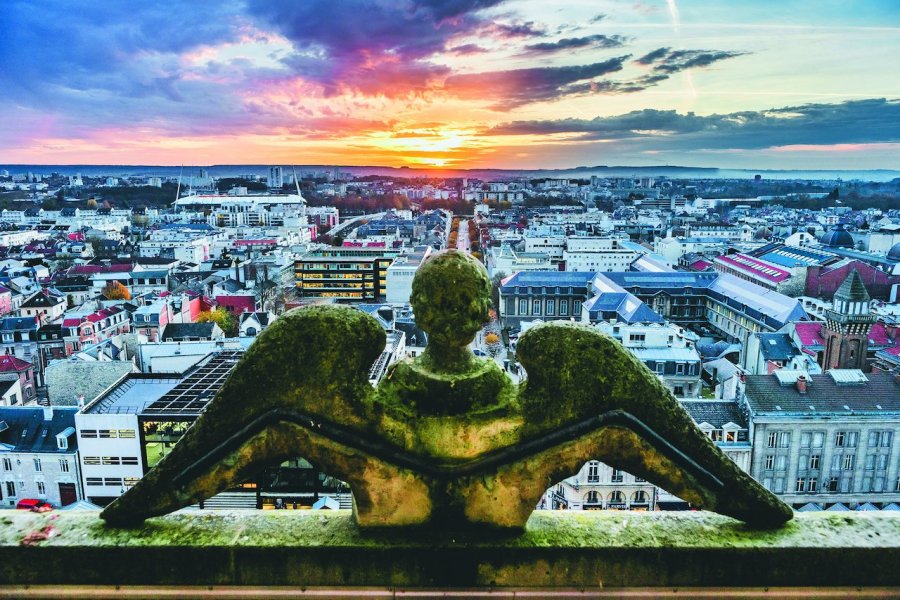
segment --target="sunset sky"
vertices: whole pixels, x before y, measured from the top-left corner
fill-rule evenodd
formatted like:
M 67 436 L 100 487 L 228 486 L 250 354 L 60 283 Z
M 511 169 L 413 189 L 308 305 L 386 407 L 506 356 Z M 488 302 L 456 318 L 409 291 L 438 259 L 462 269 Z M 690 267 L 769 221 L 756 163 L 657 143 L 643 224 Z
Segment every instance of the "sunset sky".
M 900 168 L 900 3 L 896 0 L 777 0 L 729 1 L 585 0 L 567 3 L 544 0 L 285 0 L 155 1 L 4 0 L 0 8 L 0 163 L 81 164 L 317 164 L 500 168 L 562 168 L 583 165 L 674 165 L 748 168 L 849 169 Z

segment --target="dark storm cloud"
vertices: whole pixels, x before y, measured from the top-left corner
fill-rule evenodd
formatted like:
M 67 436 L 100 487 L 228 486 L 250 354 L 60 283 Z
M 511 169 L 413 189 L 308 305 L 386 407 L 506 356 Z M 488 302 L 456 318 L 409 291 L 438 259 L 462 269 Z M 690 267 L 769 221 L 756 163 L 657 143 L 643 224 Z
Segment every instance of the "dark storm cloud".
M 456 18 L 470 13 L 499 5 L 506 0 L 417 0 L 414 4 L 419 7 L 429 10 L 434 17 L 435 21 L 439 22 Z
M 556 99 L 569 95 L 586 93 L 592 85 L 605 85 L 592 83 L 586 80 L 620 71 L 624 62 L 631 56 L 623 56 L 592 64 L 560 67 L 541 67 L 456 75 L 446 78 L 444 88 L 447 93 L 465 99 L 479 99 L 493 102 L 495 108 L 505 109 L 530 103 Z
M 648 149 L 685 150 L 710 149 L 757 149 L 788 145 L 820 145 L 900 142 L 900 100 L 868 99 L 834 104 L 811 104 L 760 111 L 748 111 L 702 116 L 691 113 L 647 109 L 609 117 L 511 122 L 493 128 L 486 133 L 494 135 L 538 135 L 564 133 L 582 134 L 582 139 L 631 140 Z
M 474 43 L 471 43 L 449 48 L 447 51 L 457 55 L 467 55 L 480 54 L 488 52 L 488 49 Z
M 600 49 L 617 48 L 622 46 L 629 40 L 625 36 L 613 35 L 609 36 L 600 34 L 586 36 L 580 37 L 563 38 L 554 42 L 545 42 L 526 45 L 523 53 L 532 55 L 547 54 L 554 54 L 561 51 L 583 48 Z
M 477 12 L 500 4 L 502 0 L 453 0 L 449 2 L 422 0 L 415 2 L 372 2 L 364 0 L 305 0 L 301 2 L 272 3 L 265 0 L 249 0 L 248 12 L 265 28 L 274 28 L 291 41 L 297 53 L 283 61 L 297 77 L 320 84 L 329 96 L 349 90 L 393 96 L 422 93 L 448 74 L 447 67 L 432 62 L 434 56 L 444 51 L 455 37 L 480 29 L 503 30 L 518 27 L 532 28 L 534 24 L 502 25 L 483 20 Z M 457 53 L 476 52 L 475 44 L 457 47 Z
M 726 59 L 744 55 L 746 52 L 707 50 L 673 50 L 669 47 L 661 47 L 635 60 L 635 64 L 646 65 L 652 65 L 653 70 L 659 73 L 666 73 L 670 74 L 686 70 L 691 68 L 704 67 L 716 62 Z
M 237 39 L 241 32 L 234 21 L 243 3 L 235 1 L 218 2 L 211 6 L 201 6 L 192 2 L 170 3 L 92 2 L 76 2 L 65 0 L 48 0 L 37 4 L 26 0 L 9 0 L 3 4 L 3 30 L 0 36 L 0 86 L 6 95 L 26 96 L 42 90 L 48 85 L 78 90 L 115 89 L 127 95 L 157 94 L 173 97 L 173 78 L 178 76 L 177 55 L 203 46 Z M 136 68 L 135 59 L 149 55 L 158 57 L 149 70 Z
M 500 39 L 531 38 L 536 37 L 543 37 L 547 34 L 545 30 L 531 21 L 526 22 L 506 23 L 491 23 L 482 27 L 482 31 L 492 37 Z
M 671 48 L 667 47 L 662 47 L 652 51 L 645 55 L 635 60 L 636 63 L 644 65 L 648 65 L 665 56 L 670 52 Z

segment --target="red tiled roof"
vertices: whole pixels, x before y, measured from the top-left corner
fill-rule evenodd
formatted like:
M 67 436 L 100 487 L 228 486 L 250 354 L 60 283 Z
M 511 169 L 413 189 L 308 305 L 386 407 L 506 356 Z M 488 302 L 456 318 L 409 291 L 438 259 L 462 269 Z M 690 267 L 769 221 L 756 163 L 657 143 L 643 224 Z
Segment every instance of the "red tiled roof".
M 11 372 L 13 371 L 18 372 L 33 368 L 33 364 L 10 355 L 2 355 L 0 358 L 0 372 Z
M 824 324 L 820 322 L 808 322 L 810 323 L 797 322 L 795 325 L 795 329 L 802 345 L 805 346 L 820 345 L 824 346 L 824 340 L 821 335 L 821 330 Z
M 273 239 L 241 239 L 234 241 L 234 245 L 237 246 L 262 245 L 277 245 L 277 240 Z
M 701 271 L 705 270 L 711 266 L 711 263 L 703 260 L 698 260 L 690 264 L 690 268 L 695 269 L 693 270 Z
M 803 346 L 824 346 L 825 342 L 821 333 L 824 323 L 818 322 L 810 322 L 806 323 L 798 322 L 795 327 L 798 337 Z M 887 346 L 889 347 L 900 346 L 900 339 L 891 339 L 888 335 L 884 324 L 880 322 L 876 322 L 870 331 L 869 336 L 869 343 L 878 346 Z
M 741 254 L 735 254 L 733 255 L 723 255 L 716 258 L 715 261 L 726 264 L 730 267 L 740 271 L 760 278 L 770 282 L 779 283 L 786 280 L 791 276 L 790 272 L 765 262 L 760 261 L 747 255 Z

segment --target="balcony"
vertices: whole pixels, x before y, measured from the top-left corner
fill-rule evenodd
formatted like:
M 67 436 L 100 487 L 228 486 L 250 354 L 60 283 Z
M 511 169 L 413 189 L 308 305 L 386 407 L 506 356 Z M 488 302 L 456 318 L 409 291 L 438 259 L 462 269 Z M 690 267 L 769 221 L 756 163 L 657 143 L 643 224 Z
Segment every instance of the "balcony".
M 536 511 L 522 534 L 501 535 L 488 531 L 441 533 L 430 531 L 361 532 L 352 522 L 349 511 L 296 512 L 292 511 L 186 511 L 150 520 L 136 529 L 117 529 L 106 526 L 94 512 L 31 513 L 13 510 L 0 515 L 0 579 L 6 583 L 4 593 L 19 597 L 59 597 L 63 588 L 67 597 L 155 595 L 161 585 L 173 597 L 232 594 L 266 597 L 273 587 L 291 586 L 293 594 L 313 593 L 306 586 L 329 588 L 334 594 L 400 595 L 425 589 L 490 590 L 492 597 L 510 596 L 513 591 L 621 594 L 628 589 L 644 590 L 645 595 L 715 596 L 730 587 L 729 595 L 779 597 L 823 594 L 892 596 L 900 593 L 900 515 L 877 513 L 802 513 L 777 530 L 754 530 L 730 518 L 704 512 Z

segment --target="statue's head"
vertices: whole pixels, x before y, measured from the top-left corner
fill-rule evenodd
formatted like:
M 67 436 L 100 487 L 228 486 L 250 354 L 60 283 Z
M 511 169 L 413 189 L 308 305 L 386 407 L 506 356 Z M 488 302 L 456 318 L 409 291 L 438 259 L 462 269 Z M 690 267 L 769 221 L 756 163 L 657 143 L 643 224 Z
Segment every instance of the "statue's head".
M 463 347 L 469 344 L 480 329 L 489 319 L 491 283 L 484 266 L 467 253 L 455 250 L 447 250 L 431 255 L 418 270 L 413 281 L 410 301 L 414 311 L 417 324 L 429 334 L 429 344 L 437 344 L 452 347 Z

